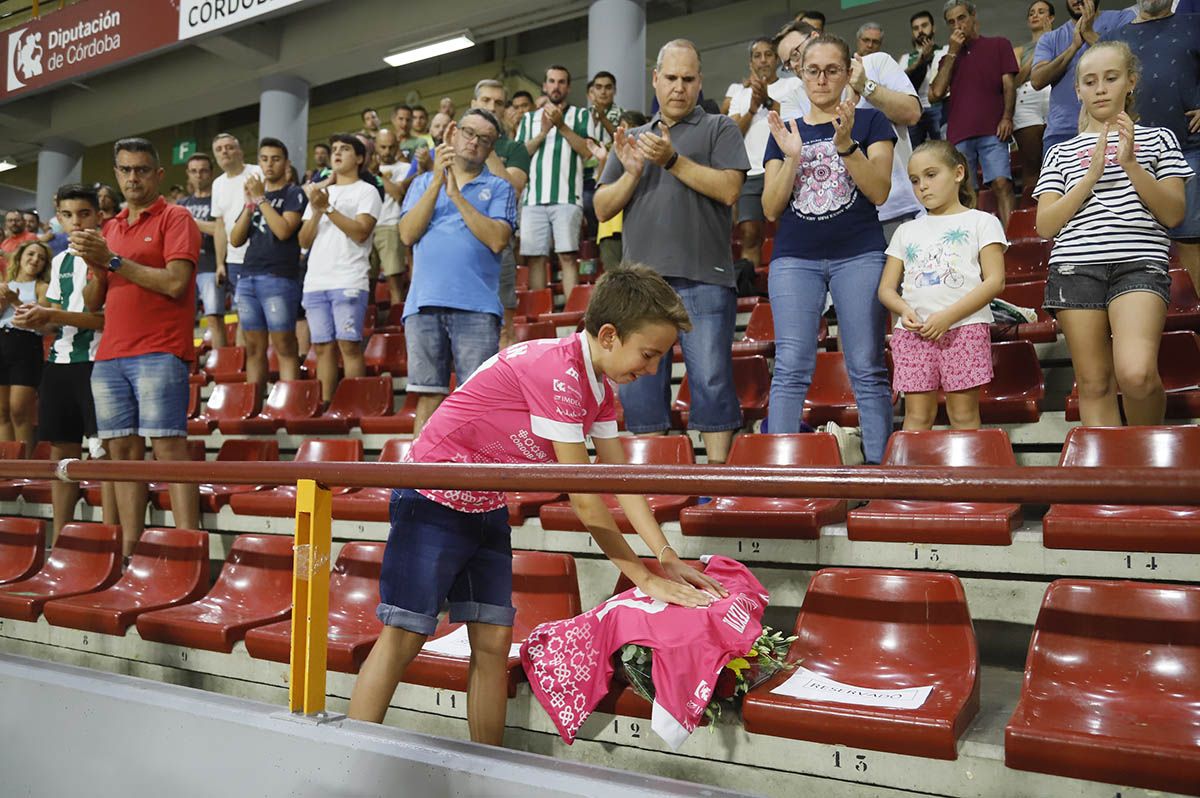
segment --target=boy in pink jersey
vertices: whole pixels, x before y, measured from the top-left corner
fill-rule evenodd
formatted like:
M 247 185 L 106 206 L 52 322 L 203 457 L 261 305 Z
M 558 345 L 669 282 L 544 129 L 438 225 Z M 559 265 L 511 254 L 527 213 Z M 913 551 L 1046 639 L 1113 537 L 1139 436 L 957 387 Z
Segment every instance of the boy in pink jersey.
M 624 463 L 624 451 L 617 437 L 613 387 L 656 372 L 661 358 L 669 355 L 680 330 L 690 330 L 688 315 L 675 291 L 654 270 L 634 264 L 606 273 L 597 283 L 585 317 L 585 330 L 569 338 L 537 340 L 514 345 L 490 359 L 441 404 L 413 444 L 410 457 L 416 462 L 504 463 L 537 462 L 590 463 L 585 437 L 591 435 L 600 463 Z M 513 623 L 510 527 L 503 492 L 396 489 L 390 501 L 391 530 L 384 557 L 377 614 L 385 627 L 356 680 L 348 716 L 381 723 L 405 669 L 436 628 L 440 606 L 448 600 L 451 622 L 466 622 L 472 654 L 468 687 L 468 721 L 472 741 L 501 745 L 507 704 L 506 670 Z M 728 593 L 715 581 L 684 564 L 670 546 L 642 496 L 622 495 L 617 499 L 641 538 L 657 554 L 667 579 L 653 575 L 633 553 L 601 499 L 595 494 L 572 494 L 572 507 L 604 552 L 645 596 L 682 606 L 701 607 Z

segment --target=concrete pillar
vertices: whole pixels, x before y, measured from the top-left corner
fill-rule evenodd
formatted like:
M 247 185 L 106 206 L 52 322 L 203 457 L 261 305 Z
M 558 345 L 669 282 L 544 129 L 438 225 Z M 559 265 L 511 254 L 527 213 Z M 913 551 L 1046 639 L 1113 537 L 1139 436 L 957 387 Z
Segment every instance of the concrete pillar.
M 278 138 L 286 144 L 291 162 L 301 177 L 305 173 L 308 141 L 309 83 L 299 78 L 287 74 L 263 77 L 260 101 L 259 136 Z M 247 163 L 257 163 L 257 147 L 246 152 Z
M 588 41 L 588 80 L 598 71 L 607 70 L 616 76 L 616 104 L 624 109 L 648 111 L 647 95 L 649 76 L 646 66 L 646 28 L 644 0 L 592 0 L 589 10 Z
M 36 194 L 36 206 L 43 223 L 54 215 L 54 195 L 59 187 L 67 183 L 78 183 L 81 179 L 82 158 L 84 151 L 83 145 L 74 141 L 55 137 L 51 137 L 45 141 L 38 155 Z

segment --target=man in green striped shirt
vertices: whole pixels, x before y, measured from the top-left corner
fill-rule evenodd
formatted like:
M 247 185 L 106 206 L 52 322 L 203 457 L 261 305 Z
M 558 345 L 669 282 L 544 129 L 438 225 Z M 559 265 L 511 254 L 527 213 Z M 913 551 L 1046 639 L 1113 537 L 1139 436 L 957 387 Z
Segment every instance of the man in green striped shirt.
M 544 107 L 525 114 L 519 123 L 515 140 L 524 145 L 531 158 L 531 168 L 519 225 L 521 232 L 521 255 L 529 258 L 531 289 L 544 288 L 548 281 L 548 260 L 551 244 L 558 257 L 563 279 L 563 292 L 568 295 L 577 281 L 577 264 L 581 222 L 583 217 L 582 200 L 584 161 L 592 156 L 588 141 L 593 138 L 593 124 L 588 109 L 569 105 L 567 100 L 571 79 L 569 71 L 561 65 L 551 65 L 546 71 L 543 90 L 549 101 Z

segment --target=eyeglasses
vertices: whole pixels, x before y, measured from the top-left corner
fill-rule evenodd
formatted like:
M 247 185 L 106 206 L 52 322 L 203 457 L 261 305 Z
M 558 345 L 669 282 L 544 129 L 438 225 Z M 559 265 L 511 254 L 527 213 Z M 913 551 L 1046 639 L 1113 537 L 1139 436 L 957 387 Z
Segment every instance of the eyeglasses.
M 841 77 L 847 73 L 845 67 L 838 65 L 832 65 L 823 69 L 813 66 L 805 67 L 801 72 L 802 77 L 807 80 L 815 82 L 823 75 L 829 80 L 835 80 Z
M 466 126 L 458 128 L 468 141 L 473 140 L 478 140 L 482 146 L 491 146 L 497 140 L 495 136 L 487 135 L 483 135 L 471 128 Z
M 148 176 L 155 171 L 155 167 L 142 165 L 136 166 L 116 165 L 115 170 L 123 176 L 129 176 L 135 174 L 140 177 L 144 177 Z

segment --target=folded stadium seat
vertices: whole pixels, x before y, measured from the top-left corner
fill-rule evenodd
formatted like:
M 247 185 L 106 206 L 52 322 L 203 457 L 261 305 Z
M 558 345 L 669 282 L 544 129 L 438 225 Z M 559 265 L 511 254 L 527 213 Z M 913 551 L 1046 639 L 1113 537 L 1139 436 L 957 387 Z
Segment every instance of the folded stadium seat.
M 803 420 L 814 427 L 831 421 L 843 426 L 859 426 L 859 415 L 856 401 L 845 364 L 842 352 L 820 352 L 816 352 L 816 362 L 804 406 Z M 889 388 L 891 383 L 889 362 Z M 893 392 L 893 404 L 896 397 Z
M 375 310 L 368 308 L 364 318 L 361 336 L 361 343 L 365 344 L 369 342 L 369 338 L 373 335 L 377 325 L 377 319 L 378 315 Z
M 774 237 L 772 236 L 767 236 L 762 239 L 760 254 L 760 262 L 765 265 L 770 264 L 773 253 Z
M 279 443 L 272 439 L 232 439 L 223 441 L 215 458 L 216 462 L 248 462 L 255 461 L 276 462 L 279 458 Z M 201 512 L 215 513 L 228 504 L 233 495 L 258 491 L 262 488 L 258 485 L 203 483 L 199 487 Z M 165 484 L 150 492 L 149 499 L 155 507 L 164 510 L 172 510 L 170 495 Z
M 417 404 L 420 394 L 406 392 L 402 406 L 394 414 L 378 416 L 365 416 L 360 419 L 360 429 L 365 434 L 412 434 L 414 428 Z
M 49 482 L 45 480 L 33 480 L 22 478 L 0 480 L 0 501 L 13 501 L 20 495 L 23 488 L 28 485 L 37 482 Z M 0 460 L 8 460 L 25 459 L 26 454 L 24 442 L 18 441 L 0 441 Z M 34 459 L 49 459 L 49 446 L 47 441 L 45 457 L 38 457 L 36 448 Z
M 515 322 L 524 322 L 536 320 L 542 315 L 553 311 L 553 296 L 550 288 L 534 290 L 520 290 L 516 291 L 518 304 L 515 310 Z
M 1021 208 L 1014 210 L 1010 216 L 1006 231 L 1006 236 L 1010 244 L 1020 241 L 1040 241 L 1044 240 L 1038 233 L 1036 229 L 1036 208 Z
M 831 499 L 762 498 L 755 497 L 714 497 L 710 502 L 686 508 L 679 514 L 683 535 L 797 539 L 817 539 L 822 526 L 844 521 L 846 517 L 846 501 Z M 732 466 L 840 466 L 842 462 L 836 438 L 826 433 L 811 434 L 748 434 L 735 437 L 727 463 Z
M 733 379 L 737 392 L 744 423 L 763 418 L 767 415 L 770 385 L 770 370 L 765 357 L 758 355 L 747 357 L 733 357 Z M 671 409 L 672 421 L 675 429 L 687 429 L 690 404 L 690 387 L 686 373 Z
M 213 349 L 212 340 L 212 329 L 205 320 L 205 328 L 201 338 L 201 343 L 200 350 L 207 351 Z M 238 325 L 236 321 L 225 323 L 226 335 L 226 341 L 231 345 L 236 339 Z M 227 297 L 227 301 L 231 299 L 231 297 Z
M 379 582 L 385 546 L 383 542 L 347 542 L 343 546 L 332 568 L 329 585 L 329 624 L 327 638 L 327 666 L 331 671 L 357 674 L 383 628 L 375 613 L 379 600 Z M 291 619 L 249 629 L 245 635 L 246 649 L 252 657 L 286 663 L 290 660 Z
M 391 376 L 344 378 L 339 381 L 327 410 L 319 416 L 310 418 L 287 419 L 284 424 L 288 432 L 294 434 L 326 434 L 347 433 L 353 428 L 358 427 L 364 415 L 374 417 L 390 415 L 393 409 L 393 387 Z
M 979 399 L 981 420 L 985 424 L 1016 423 L 1036 423 L 1041 417 L 1040 405 L 1045 395 L 1045 384 L 1036 349 L 1030 341 L 1004 341 L 991 344 L 994 376 L 992 381 L 981 387 Z M 944 393 L 939 393 L 939 423 L 949 423 L 946 414 Z
M 71 523 L 64 525 L 42 568 L 30 577 L 0 586 L 0 616 L 35 622 L 47 601 L 91 592 L 106 588 L 119 578 L 122 557 L 121 530 L 119 526 L 93 523 Z
M 1043 518 L 1043 544 L 1046 548 L 1142 552 L 1200 553 L 1200 506 L 1138 505 L 1097 505 L 1053 504 Z M 1156 427 L 1075 427 L 1068 432 L 1060 460 L 1060 466 L 1104 468 L 1154 467 L 1176 469 L 1200 469 L 1200 426 L 1160 426 Z
M 769 302 L 765 297 L 755 296 L 738 296 L 736 302 L 736 307 L 737 313 L 748 313 L 752 312 L 753 308 L 759 304 Z
M 319 414 L 321 403 L 321 387 L 319 381 L 314 380 L 279 381 L 274 384 L 259 414 L 245 419 L 218 419 L 217 428 L 225 435 L 254 434 L 274 434 L 276 430 L 283 428 L 287 422 L 314 417 Z
M 243 515 L 282 517 L 295 516 L 296 488 L 294 484 L 278 486 L 248 493 L 240 493 L 232 496 L 229 503 L 235 513 Z M 340 438 L 321 440 L 306 440 L 301 443 L 292 462 L 360 462 L 363 458 L 363 444 L 361 439 Z M 335 496 L 353 489 L 342 487 L 333 487 L 332 492 Z
M 384 333 L 380 332 L 371 336 L 364 349 L 363 353 L 368 375 L 380 375 L 386 373 L 394 377 L 407 376 L 407 357 L 406 340 L 403 333 Z
M 1048 262 L 1054 242 L 1043 240 L 1026 240 L 1013 243 L 1004 253 L 1006 281 L 1015 283 L 1045 280 L 1049 271 Z
M 623 436 L 618 438 L 624 447 L 626 459 L 629 464 L 681 465 L 695 463 L 694 452 L 689 438 L 685 435 L 664 436 Z M 568 500 L 543 505 L 539 513 L 542 526 L 547 529 L 586 532 L 586 529 L 576 515 Z M 646 499 L 655 518 L 661 523 L 678 519 L 680 511 L 685 507 L 695 504 L 696 496 L 647 495 Z M 611 512 L 621 531 L 632 535 L 634 531 L 614 495 L 600 495 L 602 499 Z
M 49 601 L 43 611 L 49 624 L 122 636 L 141 613 L 196 601 L 207 592 L 209 585 L 209 546 L 207 532 L 179 529 L 146 529 L 134 548 L 130 564 L 118 582 L 103 591 Z
M 391 304 L 391 295 L 389 286 L 385 280 L 379 280 L 376 284 L 374 294 L 374 303 L 378 309 L 387 309 Z
M 977 195 L 976 208 L 981 211 L 995 215 L 998 214 L 998 207 L 995 196 L 991 189 L 981 189 Z
M 517 290 L 529 290 L 529 267 L 520 265 L 518 265 L 516 269 L 516 282 L 515 286 Z
M 213 349 L 205 359 L 204 370 L 215 383 L 222 383 L 245 382 L 245 348 L 236 346 L 226 346 Z
M 45 549 L 45 521 L 31 518 L 3 517 L 0 521 L 0 585 L 26 579 L 41 569 L 44 561 Z
M 1158 368 L 1166 395 L 1166 419 L 1191 419 L 1200 417 L 1200 335 L 1190 331 L 1165 332 L 1161 338 L 1158 356 Z M 1078 387 L 1074 384 L 1066 402 L 1065 417 L 1067 421 L 1080 421 Z
M 565 494 L 548 492 L 518 491 L 516 492 L 506 492 L 505 496 L 509 515 L 509 522 L 511 526 L 521 526 L 527 519 L 539 517 L 540 507 L 553 502 L 557 502 L 565 498 Z
M 994 322 L 991 326 L 991 337 L 993 341 L 1023 340 L 1035 343 L 1052 343 L 1057 339 L 1058 329 L 1056 320 L 1043 308 L 1045 285 L 1044 280 L 1025 283 L 1008 284 L 998 297 L 1018 307 L 1035 309 L 1036 321 L 1032 323 L 1023 322 L 1016 324 Z
M 189 394 L 187 414 L 187 419 L 193 419 L 197 417 L 201 408 L 200 385 L 189 384 Z
M 1009 768 L 1200 796 L 1200 746 L 1196 743 L 1200 721 L 1200 587 L 1107 580 L 1064 579 L 1055 581 L 1047 589 L 1032 637 L 1020 699 L 1005 732 L 1005 763 Z
M 957 759 L 956 743 L 979 709 L 980 690 L 976 641 L 962 585 L 954 574 L 895 570 L 832 568 L 819 571 L 810 584 L 794 629 L 799 639 L 792 644 L 787 660 L 824 678 L 863 689 L 885 691 L 933 687 L 921 705 L 913 709 L 897 709 L 801 698 L 772 692 L 795 674 L 784 670 L 747 694 L 743 707 L 744 728 L 754 733 L 938 759 Z
M 207 595 L 195 602 L 142 614 L 135 623 L 143 639 L 229 653 L 237 641 L 243 638 L 247 630 L 285 619 L 290 616 L 292 601 L 293 538 L 285 535 L 240 535 L 235 540 L 220 575 Z
M 1165 330 L 1187 330 L 1200 332 L 1200 299 L 1188 272 L 1183 269 L 1171 269 L 1169 273 L 1171 278 L 1171 299 L 1168 309 Z
M 385 333 L 389 334 L 404 333 L 403 316 L 404 303 L 397 305 L 391 305 L 383 316 L 381 324 L 377 324 L 374 330 L 375 334 Z M 311 350 L 309 354 L 315 357 L 315 352 Z
M 187 420 L 188 435 L 207 435 L 217 428 L 221 420 L 241 421 L 255 416 L 259 411 L 261 403 L 261 387 L 255 383 L 237 382 L 219 383 L 214 387 L 204 411 L 194 418 Z
M 513 574 L 513 605 L 516 610 L 513 628 L 513 643 L 518 644 L 524 641 L 535 627 L 542 623 L 570 618 L 582 612 L 575 562 L 571 555 L 559 553 L 514 551 L 512 564 Z M 467 687 L 469 664 L 468 658 L 423 651 L 411 662 L 404 675 L 404 682 L 449 690 L 465 691 Z M 518 683 L 525 680 L 525 674 L 518 655 L 508 658 L 508 696 L 515 697 Z M 458 626 L 443 619 L 431 639 L 439 638 L 454 631 Z
M 1013 503 L 946 502 L 900 499 L 873 499 L 864 507 L 849 512 L 847 520 L 848 535 L 851 540 L 998 545 L 1011 545 L 1013 531 L 1021 525 L 1021 506 Z M 1007 434 L 1002 429 L 897 431 L 889 439 L 883 461 L 884 466 L 944 466 L 948 468 L 976 466 L 1016 467 L 1017 463 Z
M 772 310 L 769 301 L 757 305 L 752 309 L 748 323 L 742 339 L 732 343 L 732 353 L 735 358 L 756 355 L 761 355 L 769 358 L 774 356 L 775 348 L 775 339 Z M 682 360 L 682 349 L 676 344 L 679 356 L 676 360 Z M 822 330 L 827 336 L 827 329 L 822 318 Z
M 554 323 L 550 322 L 537 321 L 513 325 L 513 342 L 517 343 L 535 339 L 550 338 L 557 338 L 557 332 Z
M 336 519 L 385 522 L 389 521 L 389 505 L 392 488 L 374 487 L 351 488 L 347 493 L 337 495 L 332 498 L 332 517 Z M 411 447 L 411 439 L 397 439 L 386 440 L 381 450 L 377 462 L 382 463 L 399 463 L 404 461 Z
M 574 287 L 566 301 L 563 311 L 541 313 L 535 321 L 552 323 L 555 327 L 579 325 L 582 321 L 592 294 L 593 284 L 587 283 L 581 283 Z
M 209 380 L 209 376 L 202 368 L 202 360 L 198 351 L 196 358 L 189 364 L 190 371 L 189 376 L 189 385 L 195 387 L 206 385 Z

